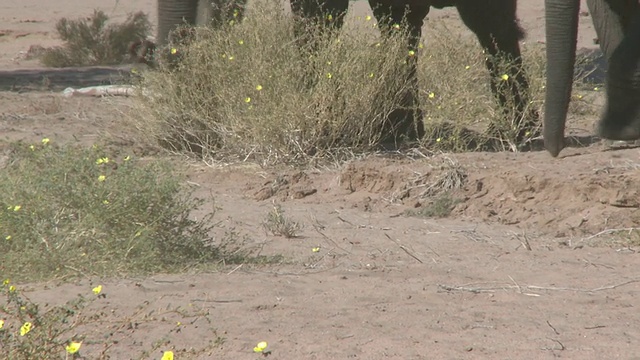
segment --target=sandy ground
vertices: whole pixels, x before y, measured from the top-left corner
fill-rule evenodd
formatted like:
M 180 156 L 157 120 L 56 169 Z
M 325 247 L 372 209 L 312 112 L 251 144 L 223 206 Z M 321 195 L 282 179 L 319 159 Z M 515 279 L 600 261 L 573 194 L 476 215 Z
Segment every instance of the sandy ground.
M 174 349 L 178 359 L 258 359 L 252 350 L 258 341 L 268 341 L 273 359 L 640 359 L 640 313 L 637 300 L 640 295 L 640 258 L 634 248 L 617 245 L 624 236 L 610 230 L 637 227 L 640 221 L 640 149 L 608 151 L 599 144 L 565 150 L 558 160 L 544 152 L 458 154 L 416 159 L 373 157 L 330 170 L 304 172 L 248 166 L 209 167 L 194 166 L 189 180 L 200 185 L 198 195 L 213 194 L 224 226 L 247 236 L 266 255 L 284 254 L 287 264 L 277 266 L 224 268 L 220 273 L 164 275 L 135 279 L 83 279 L 65 284 L 19 284 L 32 299 L 56 305 L 101 283 L 107 296 L 93 303 L 84 313 L 100 315 L 77 330 L 87 336 L 81 352 L 88 359 L 97 358 L 105 348 L 112 359 L 160 358 L 163 350 Z M 37 141 L 45 135 L 55 142 L 79 141 L 90 144 L 104 131 L 119 139 L 124 149 L 140 155 L 145 150 L 128 141 L 112 108 L 126 108 L 131 99 L 61 98 L 58 92 L 0 92 L 0 133 L 3 139 Z M 98 7 L 120 20 L 129 11 L 144 10 L 155 20 L 155 1 L 69 1 L 5 0 L 0 3 L 0 69 L 34 68 L 40 65 L 22 58 L 31 45 L 56 45 L 52 29 L 57 18 L 85 16 Z M 462 200 L 448 219 L 436 219 L 403 216 L 403 212 L 429 200 L 422 195 L 425 189 L 452 168 L 452 162 L 466 174 L 465 185 L 456 195 Z M 260 224 L 275 202 L 281 204 L 289 216 L 305 225 L 300 238 L 287 239 L 266 234 Z M 519 15 L 528 35 L 526 42 L 544 41 L 543 0 L 520 1 Z M 594 48 L 591 18 L 582 16 L 579 47 Z M 464 31 L 455 11 L 433 11 L 429 18 L 441 17 Z M 354 3 L 354 16 L 370 11 L 365 2 Z

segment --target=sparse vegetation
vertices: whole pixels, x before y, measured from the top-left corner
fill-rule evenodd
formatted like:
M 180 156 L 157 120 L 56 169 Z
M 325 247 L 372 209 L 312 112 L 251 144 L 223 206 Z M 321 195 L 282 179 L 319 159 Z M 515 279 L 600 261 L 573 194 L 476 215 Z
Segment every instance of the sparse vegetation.
M 206 209 L 208 213 L 196 221 L 190 213 L 201 206 L 204 200 L 191 197 L 192 191 L 183 184 L 180 169 L 166 160 L 143 161 L 129 156 L 113 158 L 99 147 L 85 148 L 52 145 L 46 137 L 41 144 L 31 145 L 20 143 L 14 145 L 6 166 L 0 174 L 0 236 L 0 273 L 17 280 L 37 280 L 82 275 L 108 276 L 125 274 L 176 271 L 199 264 L 224 259 L 228 256 L 241 257 L 238 252 L 239 240 L 237 236 L 226 236 L 213 243 L 211 232 L 217 225 L 211 220 L 216 209 Z
M 461 200 L 457 199 L 449 192 L 445 192 L 436 196 L 429 198 L 427 203 L 416 209 L 407 210 L 406 213 L 407 216 L 439 218 L 447 217 L 453 210 L 457 204 L 461 202 Z
M 129 46 L 132 42 L 146 38 L 151 32 L 152 27 L 147 15 L 143 12 L 131 13 L 123 23 L 106 25 L 109 18 L 103 11 L 95 10 L 91 17 L 72 20 L 61 18 L 56 24 L 56 31 L 65 45 L 45 49 L 40 51 L 40 59 L 43 64 L 50 67 L 61 67 L 120 64 L 127 60 Z
M 284 215 L 284 211 L 280 205 L 274 205 L 273 209 L 268 213 L 263 225 L 266 230 L 277 236 L 282 236 L 286 238 L 294 238 L 298 236 L 302 226 L 299 222 L 292 220 Z
M 227 275 L 243 268 L 243 264 L 265 265 L 284 264 L 283 255 L 251 255 L 243 249 L 244 239 L 231 228 L 222 229 L 214 220 L 215 208 L 201 209 L 205 202 L 195 198 L 192 189 L 184 180 L 182 168 L 169 160 L 140 159 L 97 147 L 58 146 L 45 139 L 37 144 L 14 143 L 0 165 L 0 281 L 10 278 L 0 288 L 0 352 L 13 359 L 83 358 L 81 343 L 111 341 L 112 332 L 100 338 L 83 330 L 106 323 L 104 307 L 93 312 L 91 306 L 106 296 L 94 288 L 60 305 L 38 304 L 12 284 L 17 282 L 84 277 L 177 272 L 213 264 L 238 264 Z M 401 30 L 384 40 L 378 36 L 374 18 L 351 18 L 341 33 L 311 29 L 309 35 L 318 46 L 317 53 L 297 46 L 290 17 L 283 17 L 280 1 L 256 3 L 243 23 L 223 26 L 221 30 L 198 28 L 191 43 L 174 48 L 182 63 L 176 67 L 161 63 L 160 71 L 142 74 L 140 85 L 145 88 L 132 117 L 146 139 L 171 151 L 201 159 L 248 160 L 266 164 L 283 163 L 307 164 L 312 160 L 338 160 L 375 150 L 387 115 L 402 102 L 406 54 Z M 427 134 L 421 144 L 427 154 L 434 151 L 518 150 L 523 147 L 515 139 L 523 124 L 513 117 L 512 106 L 500 108 L 491 94 L 484 56 L 474 37 L 459 35 L 434 21 L 424 36 L 429 45 L 420 51 L 419 79 Z M 146 37 L 149 30 L 147 17 L 141 13 L 131 15 L 125 23 L 106 26 L 108 17 L 98 10 L 87 20 L 60 20 L 56 28 L 66 45 L 43 51 L 42 61 L 52 67 L 122 63 L 128 42 Z M 449 157 L 439 169 L 412 177 L 401 193 L 421 204 L 403 214 L 407 216 L 445 218 L 463 201 L 457 192 L 467 181 L 467 171 Z M 182 329 L 180 323 L 131 357 L 168 359 L 181 358 L 212 357 L 210 351 L 226 340 L 213 329 L 202 349 L 177 350 L 172 337 Z M 531 110 L 539 109 L 544 92 L 544 59 L 542 48 L 534 44 L 524 47 L 524 57 L 531 84 Z M 289 239 L 299 237 L 304 226 L 274 205 L 260 225 L 269 233 Z M 306 244 L 312 254 L 309 270 L 325 263 L 343 267 L 339 244 L 316 228 L 330 245 Z M 356 251 L 367 251 L 365 268 L 374 269 L 393 254 L 358 245 L 369 230 L 345 217 L 342 221 L 353 226 L 354 239 L 343 239 Z M 45 103 L 30 105 L 29 114 L 58 115 L 65 102 L 53 97 Z M 570 106 L 573 114 L 593 114 L 588 95 L 577 91 Z M 640 236 L 636 228 L 611 232 L 627 246 L 639 246 Z M 157 309 L 146 309 L 144 303 L 135 312 L 145 321 L 158 321 Z M 113 327 L 125 333 L 138 324 L 127 316 Z M 271 354 L 266 342 L 258 339 L 254 351 L 259 358 Z M 245 299 L 207 297 L 195 301 L 226 303 Z M 411 236 L 400 248 L 418 262 L 423 262 L 407 250 L 415 240 Z M 265 304 L 252 304 L 257 311 L 278 305 L 265 296 Z M 162 312 L 191 316 L 182 308 L 168 307 Z M 192 316 L 212 322 L 205 311 Z M 108 346 L 98 358 L 109 358 Z M 196 219 L 194 210 L 206 213 Z M 490 123 L 497 131 L 488 135 Z M 502 64 L 504 74 L 511 64 Z M 383 231 L 405 231 L 389 227 Z
M 148 304 L 142 304 L 136 309 L 136 313 L 127 315 L 117 323 L 108 320 L 109 314 L 99 309 L 107 295 L 108 289 L 104 289 L 102 285 L 91 287 L 69 300 L 58 305 L 36 303 L 25 294 L 20 286 L 13 285 L 12 281 L 6 277 L 0 285 L 0 295 L 5 299 L 0 302 L 0 342 L 3 358 L 15 360 L 46 359 L 85 359 L 85 348 L 93 343 L 91 336 L 86 335 L 86 325 L 109 322 L 110 326 L 103 333 L 101 351 L 92 353 L 91 359 L 110 359 L 108 343 L 117 341 L 117 336 L 131 331 L 131 320 L 141 323 L 157 319 L 153 309 L 148 309 Z M 225 338 L 219 335 L 215 329 L 210 328 L 209 341 L 203 343 L 203 347 L 176 350 L 176 354 L 182 358 L 191 358 L 208 352 L 224 343 Z M 171 315 L 186 322 L 207 315 L 200 307 L 185 308 L 178 306 L 170 306 L 162 311 L 163 322 L 166 316 Z M 167 333 L 164 339 L 153 341 L 152 350 L 160 350 L 173 347 L 167 339 L 173 334 L 179 332 L 182 324 L 179 320 Z M 152 356 L 149 351 L 131 350 L 129 358 L 146 359 Z

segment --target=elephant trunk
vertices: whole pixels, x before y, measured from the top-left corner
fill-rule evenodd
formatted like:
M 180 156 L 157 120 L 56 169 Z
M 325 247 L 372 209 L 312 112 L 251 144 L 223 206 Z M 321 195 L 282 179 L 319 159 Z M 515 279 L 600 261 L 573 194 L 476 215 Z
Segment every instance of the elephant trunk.
M 158 12 L 157 44 L 163 45 L 168 42 L 168 37 L 170 32 L 180 25 L 185 23 L 195 25 L 196 21 L 198 6 L 198 0 L 157 0 Z
M 546 28 L 547 80 L 546 84 L 545 113 L 543 133 L 545 147 L 555 158 L 564 147 L 564 134 L 566 118 L 571 94 L 573 79 L 578 26 L 579 0 L 545 0 Z

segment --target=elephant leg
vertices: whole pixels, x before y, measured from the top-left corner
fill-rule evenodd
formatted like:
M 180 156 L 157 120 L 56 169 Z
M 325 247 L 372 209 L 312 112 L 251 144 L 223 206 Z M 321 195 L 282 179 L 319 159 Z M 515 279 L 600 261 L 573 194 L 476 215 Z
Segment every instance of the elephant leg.
M 638 3 L 636 0 L 587 0 L 587 4 L 594 23 L 594 27 L 599 40 L 600 47 L 608 62 L 614 51 L 620 44 L 625 34 L 625 30 L 630 24 L 631 15 L 637 11 Z
M 522 63 L 519 41 L 524 37 L 524 33 L 518 24 L 516 16 L 516 0 L 460 0 L 456 6 L 461 17 L 466 26 L 475 33 L 481 45 L 489 55 L 486 60 L 486 64 L 491 76 L 491 88 L 506 116 L 511 117 L 510 122 L 520 129 L 516 139 L 519 144 L 524 140 L 539 135 L 532 132 L 538 125 L 538 113 L 529 107 L 529 84 Z M 509 64 L 505 77 L 499 64 Z M 496 130 L 492 124 L 489 131 L 495 135 Z M 515 114 L 511 107 L 515 106 Z
M 301 47 L 307 46 L 312 50 L 317 48 L 317 44 L 313 43 L 313 36 L 317 26 L 328 29 L 340 29 L 344 22 L 344 18 L 347 12 L 349 5 L 349 0 L 290 0 L 292 12 L 296 20 L 295 29 L 295 35 L 297 40 Z M 311 26 L 311 32 L 309 26 Z
M 201 0 L 199 3 L 197 24 L 207 24 L 215 28 L 219 28 L 225 25 L 232 24 L 242 21 L 245 12 L 247 0 Z
M 607 101 L 604 113 L 597 127 L 598 134 L 605 139 L 616 140 L 640 140 L 640 11 L 637 6 L 625 26 L 625 35 L 617 47 L 611 51 L 606 81 Z M 609 44 L 604 44 L 605 48 L 609 48 Z
M 421 139 L 425 134 L 423 116 L 419 104 L 419 91 L 417 75 L 417 60 L 418 46 L 421 36 L 421 30 L 425 19 L 430 9 L 429 2 L 422 1 L 369 0 L 370 6 L 378 22 L 383 36 L 392 30 L 392 25 L 405 23 L 408 28 L 407 59 L 409 66 L 407 74 L 407 87 L 402 97 L 402 101 L 399 107 L 391 112 L 388 118 L 387 126 L 383 130 L 384 135 L 381 142 L 397 144 L 406 141 L 413 141 Z M 409 51 L 413 52 L 413 56 L 409 55 Z
M 198 4 L 198 0 L 158 0 L 157 4 L 158 18 L 157 41 L 159 45 L 164 45 L 168 43 L 169 39 L 169 34 L 179 26 L 185 23 L 191 25 L 195 25 L 197 16 Z

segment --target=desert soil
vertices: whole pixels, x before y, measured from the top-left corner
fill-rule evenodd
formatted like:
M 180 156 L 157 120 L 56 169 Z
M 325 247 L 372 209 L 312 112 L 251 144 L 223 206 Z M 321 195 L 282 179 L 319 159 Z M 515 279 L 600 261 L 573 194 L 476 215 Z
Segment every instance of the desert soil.
M 221 209 L 216 215 L 226 229 L 234 229 L 265 255 L 283 254 L 287 261 L 281 265 L 225 267 L 217 273 L 158 275 L 147 278 L 101 279 L 86 277 L 69 283 L 19 284 L 32 299 L 52 305 L 66 301 L 100 283 L 107 297 L 93 303 L 87 311 L 101 314 L 98 321 L 78 329 L 87 337 L 81 352 L 87 359 L 96 358 L 106 347 L 112 359 L 146 358 L 159 359 L 163 350 L 174 349 L 177 359 L 260 359 L 252 350 L 258 341 L 268 341 L 271 359 L 640 359 L 640 259 L 637 248 L 621 245 L 626 235 L 615 229 L 631 229 L 640 225 L 640 149 L 634 148 L 612 151 L 600 144 L 566 149 L 556 160 L 544 152 L 447 154 L 432 156 L 373 156 L 333 168 L 302 171 L 245 164 L 208 166 L 193 164 L 189 180 L 199 186 L 197 195 L 214 197 Z M 90 144 L 106 134 L 121 151 L 141 156 L 154 156 L 128 138 L 115 107 L 125 112 L 132 99 L 63 98 L 58 91 L 0 92 L 0 132 L 3 140 L 36 142 L 45 136 L 58 143 L 78 142 Z M 57 18 L 88 16 L 94 8 L 102 9 L 119 21 L 129 12 L 143 10 L 156 22 L 155 1 L 25 0 L 0 3 L 0 69 L 34 69 L 41 65 L 24 57 L 31 45 L 57 45 L 53 27 Z M 405 211 L 429 203 L 428 188 L 456 168 L 465 173 L 463 188 L 454 193 L 460 201 L 449 218 L 437 219 L 404 215 Z M 267 234 L 260 224 L 274 204 L 280 204 L 291 218 L 305 224 L 299 238 L 288 239 Z M 520 1 L 519 15 L 528 35 L 524 44 L 544 41 L 543 0 Z M 594 48 L 594 32 L 588 16 L 581 16 L 579 47 Z M 429 18 L 444 18 L 454 28 L 466 32 L 455 11 L 433 11 Z M 582 127 L 594 123 L 595 118 L 571 119 L 570 127 Z M 366 2 L 355 2 L 352 14 L 361 15 L 370 11 Z M 219 338 L 224 340 L 220 346 L 208 346 Z M 193 351 L 208 348 L 196 356 Z

